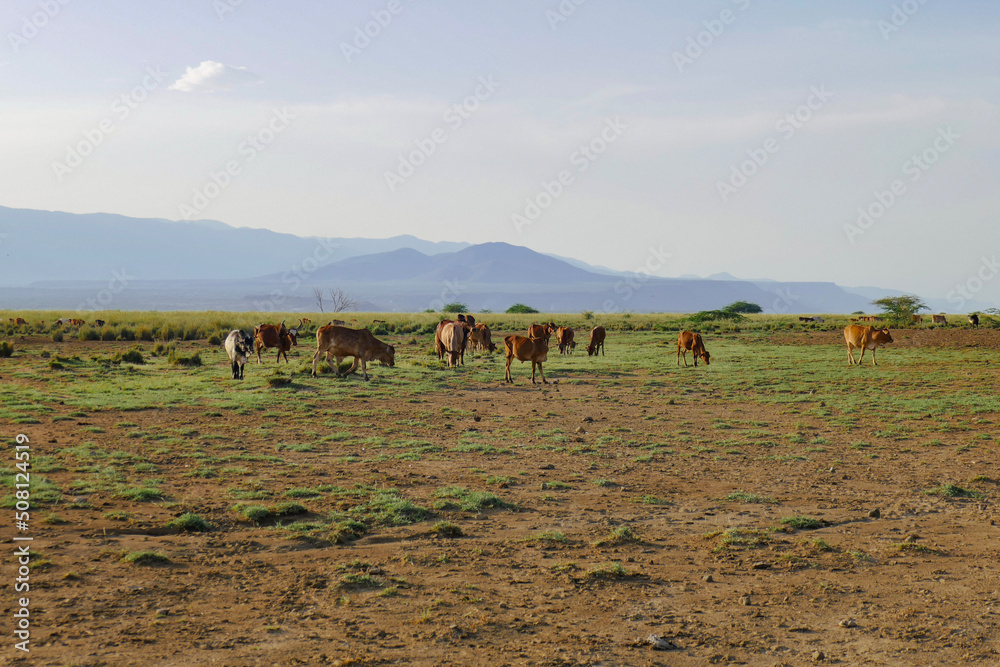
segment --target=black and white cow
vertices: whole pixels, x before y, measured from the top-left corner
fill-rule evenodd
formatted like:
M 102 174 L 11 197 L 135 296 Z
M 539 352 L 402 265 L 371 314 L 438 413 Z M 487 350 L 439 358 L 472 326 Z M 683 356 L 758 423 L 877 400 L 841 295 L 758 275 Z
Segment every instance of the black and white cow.
M 253 338 L 249 335 L 241 330 L 232 330 L 228 335 L 224 343 L 225 349 L 231 361 L 233 379 L 237 379 L 242 380 L 244 376 L 244 366 L 253 350 L 254 344 Z

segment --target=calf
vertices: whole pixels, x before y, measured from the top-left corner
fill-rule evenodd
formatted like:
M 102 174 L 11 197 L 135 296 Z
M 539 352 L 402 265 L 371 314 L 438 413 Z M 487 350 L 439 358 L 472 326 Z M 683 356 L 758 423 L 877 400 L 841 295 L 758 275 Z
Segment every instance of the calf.
M 254 339 L 250 336 L 241 330 L 232 330 L 228 335 L 224 342 L 224 346 L 231 362 L 233 378 L 241 380 L 244 378 L 244 366 L 252 353 L 254 345 Z
M 472 350 L 486 351 L 491 352 L 495 351 L 496 347 L 491 338 L 491 332 L 488 326 L 483 323 L 476 323 L 469 335 L 469 341 L 472 345 Z
M 942 324 L 947 325 L 946 315 L 932 315 L 932 324 Z
M 678 336 L 677 349 L 677 365 L 680 365 L 680 361 L 683 353 L 684 365 L 687 367 L 686 355 L 687 351 L 692 351 L 694 359 L 694 366 L 697 367 L 699 357 L 703 360 L 705 365 L 710 365 L 710 353 L 705 349 L 701 334 L 688 331 L 681 331 Z
M 588 356 L 596 356 L 600 349 L 601 354 L 604 355 L 604 346 L 606 335 L 606 329 L 602 326 L 595 326 L 590 333 L 590 341 L 588 347 Z
M 574 329 L 567 327 L 558 327 L 555 332 L 558 346 L 560 354 L 571 354 L 574 347 L 575 347 L 574 336 Z
M 543 383 L 547 384 L 541 364 L 547 360 L 548 344 L 544 338 L 527 338 L 515 335 L 510 335 L 503 339 L 506 353 L 505 374 L 505 381 L 513 383 L 510 369 L 512 361 L 516 358 L 520 361 L 532 361 L 532 383 L 535 384 L 535 370 L 536 364 Z

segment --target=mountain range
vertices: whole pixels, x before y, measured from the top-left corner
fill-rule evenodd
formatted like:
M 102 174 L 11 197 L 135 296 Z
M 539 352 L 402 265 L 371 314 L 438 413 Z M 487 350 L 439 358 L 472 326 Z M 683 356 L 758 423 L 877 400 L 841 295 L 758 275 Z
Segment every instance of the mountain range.
M 139 219 L 109 214 L 75 214 L 0 207 L 0 308 L 18 309 L 229 310 L 319 311 L 314 290 L 341 289 L 357 301 L 356 310 L 376 312 L 438 310 L 448 302 L 464 302 L 473 310 L 503 311 L 517 301 L 546 312 L 688 312 L 719 308 L 738 300 L 752 301 L 772 313 L 842 313 L 872 310 L 871 299 L 877 288 L 853 290 L 826 282 L 745 281 L 720 273 L 705 279 L 696 277 L 662 278 L 615 271 L 505 243 L 428 242 L 409 235 L 384 239 L 303 237 L 260 229 L 236 228 L 217 221 L 180 222 L 158 219 Z M 944 308 L 930 299 L 926 300 L 933 310 Z M 899 293 L 883 289 L 882 295 Z

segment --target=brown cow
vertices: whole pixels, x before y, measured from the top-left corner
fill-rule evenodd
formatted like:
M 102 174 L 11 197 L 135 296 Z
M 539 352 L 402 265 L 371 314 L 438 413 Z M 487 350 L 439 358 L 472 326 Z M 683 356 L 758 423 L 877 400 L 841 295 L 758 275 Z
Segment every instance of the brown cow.
M 512 362 L 515 358 L 521 361 L 532 361 L 532 383 L 535 384 L 535 369 L 536 365 L 541 376 L 542 382 L 547 384 L 541 364 L 547 360 L 548 344 L 544 338 L 527 338 L 516 335 L 508 335 L 504 340 L 506 356 L 505 373 L 505 381 L 513 383 L 510 367 Z
M 574 334 L 574 330 L 569 327 L 558 327 L 555 332 L 557 342 L 560 354 L 571 354 L 574 347 L 575 349 Z
M 326 325 L 317 330 L 317 350 L 313 358 L 312 375 L 317 376 L 317 364 L 324 355 L 330 367 L 334 369 L 338 378 L 354 372 L 360 363 L 365 381 L 369 380 L 366 366 L 367 362 L 380 361 L 390 367 L 394 367 L 394 347 L 379 340 L 367 329 L 354 329 L 333 325 Z M 340 373 L 340 362 L 347 356 L 354 357 L 354 364 L 344 373 Z
M 262 324 L 254 329 L 254 335 L 255 347 L 258 358 L 258 363 L 261 363 L 261 351 L 272 347 L 278 349 L 276 360 L 279 364 L 283 354 L 288 364 L 287 351 L 297 344 L 298 329 L 287 329 L 283 320 L 280 325 Z
M 464 350 L 466 343 L 466 332 L 465 323 L 461 322 L 447 322 L 442 326 L 440 338 L 443 347 L 448 357 L 448 367 L 458 366 L 461 357 L 464 363 Z
M 923 321 L 923 317 L 924 316 L 915 314 L 911 316 L 911 322 L 914 323 L 922 323 Z
M 300 318 L 300 323 L 299 327 L 301 328 L 302 325 L 312 323 L 312 320 L 308 318 Z
M 932 324 L 947 324 L 946 315 L 941 315 L 936 314 L 932 316 Z
M 476 323 L 469 335 L 469 341 L 472 345 L 472 350 L 476 350 L 492 352 L 497 348 L 491 339 L 491 332 L 488 326 L 483 323 Z
M 548 325 L 533 324 L 528 327 L 527 336 L 528 338 L 537 339 L 543 339 L 546 344 L 550 341 L 551 332 Z
M 27 325 L 27 321 L 23 318 L 19 317 L 15 318 L 11 318 L 10 321 L 16 326 L 20 326 Z
M 871 326 L 850 325 L 844 329 L 845 340 L 849 357 L 851 364 L 861 365 L 866 350 L 872 350 L 872 357 L 873 365 L 877 365 L 875 357 L 875 351 L 878 345 L 892 343 L 893 341 L 889 329 L 876 329 Z M 852 353 L 856 347 L 862 350 L 861 357 L 856 363 Z
M 600 349 L 601 354 L 604 355 L 604 344 L 606 336 L 606 332 L 604 326 L 595 326 L 590 333 L 590 341 L 588 347 L 588 356 L 596 356 Z
M 461 327 L 466 331 L 461 345 L 460 356 L 461 365 L 464 365 L 464 359 L 465 347 L 468 342 L 470 330 L 467 324 L 464 320 L 442 320 L 437 326 L 435 332 L 435 348 L 440 360 L 444 360 L 446 349 L 442 337 L 443 331 L 446 324 L 454 324 Z
M 683 353 L 684 365 L 687 367 L 686 355 L 687 351 L 692 351 L 694 359 L 694 366 L 697 367 L 699 357 L 703 360 L 706 366 L 710 365 L 710 353 L 705 349 L 701 335 L 698 333 L 687 331 L 681 331 L 678 336 L 677 349 L 677 365 L 680 365 L 680 361 Z

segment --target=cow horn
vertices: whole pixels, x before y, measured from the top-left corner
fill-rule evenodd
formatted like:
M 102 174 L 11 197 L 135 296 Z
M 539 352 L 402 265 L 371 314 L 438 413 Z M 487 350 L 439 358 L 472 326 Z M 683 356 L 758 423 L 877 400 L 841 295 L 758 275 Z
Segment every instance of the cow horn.
M 300 318 L 300 323 L 301 324 L 297 325 L 296 330 L 302 326 L 304 322 L 303 318 Z

